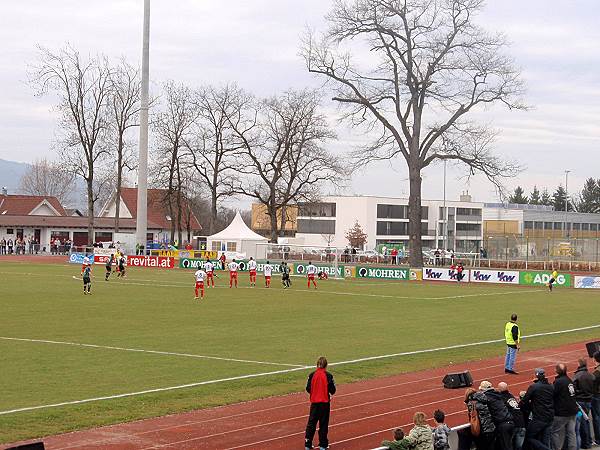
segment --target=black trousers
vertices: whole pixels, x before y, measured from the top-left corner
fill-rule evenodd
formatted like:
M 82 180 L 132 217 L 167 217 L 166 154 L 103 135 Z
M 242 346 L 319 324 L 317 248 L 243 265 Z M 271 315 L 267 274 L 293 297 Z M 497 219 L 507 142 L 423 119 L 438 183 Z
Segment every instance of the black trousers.
M 497 435 L 496 440 L 496 448 L 499 450 L 513 450 L 513 444 L 514 422 L 504 422 L 496 426 L 496 431 Z
M 330 413 L 330 403 L 312 403 L 311 406 L 305 434 L 305 446 L 311 448 L 318 421 L 319 426 L 319 430 L 318 434 L 319 438 L 319 446 L 323 448 L 328 448 L 328 429 Z

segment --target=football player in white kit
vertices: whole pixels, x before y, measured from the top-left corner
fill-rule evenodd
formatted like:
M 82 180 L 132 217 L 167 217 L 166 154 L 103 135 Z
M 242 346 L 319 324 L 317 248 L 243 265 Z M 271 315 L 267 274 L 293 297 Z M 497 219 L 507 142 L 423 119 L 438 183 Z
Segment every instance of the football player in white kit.
M 211 287 L 211 284 L 214 289 L 214 265 L 207 256 L 206 260 L 203 265 L 203 268 L 206 273 L 206 275 L 207 287 Z
M 250 279 L 250 285 L 252 286 L 256 286 L 257 262 L 251 256 L 248 262 L 248 266 Z
M 204 280 L 206 279 L 207 273 L 203 270 L 201 268 L 196 271 L 194 275 L 195 277 L 195 299 L 196 299 L 200 298 L 198 297 L 199 291 L 202 299 L 204 298 Z
M 263 271 L 265 279 L 265 286 L 266 288 L 270 288 L 272 272 L 272 266 L 268 260 L 264 266 Z
M 234 283 L 236 288 L 238 287 L 238 273 L 239 265 L 234 258 L 228 265 L 229 272 L 230 276 L 230 287 L 231 289 Z
M 317 273 L 317 267 L 310 262 L 309 263 L 309 264 L 306 268 L 308 283 L 307 287 L 310 288 L 311 284 L 311 280 L 313 284 L 315 289 L 317 289 L 317 285 L 316 282 L 315 277 Z

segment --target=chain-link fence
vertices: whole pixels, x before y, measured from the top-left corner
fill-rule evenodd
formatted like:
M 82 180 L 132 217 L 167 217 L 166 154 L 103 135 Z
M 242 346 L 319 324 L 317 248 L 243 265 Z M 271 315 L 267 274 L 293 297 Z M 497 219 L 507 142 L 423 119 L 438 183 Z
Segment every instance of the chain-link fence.
M 596 238 L 579 239 L 573 238 L 554 238 L 510 236 L 484 238 L 482 259 L 507 260 L 536 261 L 574 261 L 600 263 L 600 239 Z

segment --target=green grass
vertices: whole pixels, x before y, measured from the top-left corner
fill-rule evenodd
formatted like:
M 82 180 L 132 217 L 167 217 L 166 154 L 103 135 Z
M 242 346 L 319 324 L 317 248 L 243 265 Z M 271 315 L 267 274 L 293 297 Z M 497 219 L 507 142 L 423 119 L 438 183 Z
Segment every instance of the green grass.
M 599 324 L 599 294 L 563 288 L 549 296 L 543 289 L 425 283 L 329 280 L 320 283 L 318 291 L 307 291 L 304 281 L 295 277 L 293 289 L 284 291 L 275 278 L 272 289 L 248 289 L 247 274 L 240 274 L 240 289 L 219 288 L 207 291 L 207 298 L 200 304 L 193 300 L 193 272 L 150 269 L 130 270 L 127 280 L 102 281 L 103 267 L 96 267 L 92 297 L 82 295 L 77 265 L 37 265 L 0 262 L 1 290 L 0 336 L 71 342 L 279 363 L 274 365 L 217 360 L 0 339 L 0 411 L 93 398 L 284 369 L 292 365 L 313 365 L 319 355 L 326 355 L 330 362 L 500 338 L 507 316 L 518 311 L 524 335 Z M 302 389 L 307 370 L 109 400 L 0 415 L 0 442 L 5 442 L 297 391 Z M 497 355 L 504 352 L 504 345 L 498 344 L 331 367 L 339 383 Z M 526 350 L 598 337 L 600 330 L 531 339 L 523 344 Z M 224 275 L 216 283 L 225 286 Z

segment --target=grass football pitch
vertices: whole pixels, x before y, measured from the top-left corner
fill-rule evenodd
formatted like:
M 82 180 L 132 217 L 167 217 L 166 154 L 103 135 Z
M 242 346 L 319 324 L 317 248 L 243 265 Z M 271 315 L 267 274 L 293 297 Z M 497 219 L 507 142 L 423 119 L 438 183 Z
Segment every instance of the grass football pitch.
M 566 330 L 600 324 L 600 295 L 590 291 L 559 288 L 550 295 L 544 289 L 489 285 L 460 285 L 364 280 L 344 281 L 330 280 L 319 282 L 319 290 L 307 290 L 305 278 L 293 278 L 293 288 L 284 291 L 277 276 L 269 290 L 263 288 L 261 275 L 256 288 L 250 288 L 247 274 L 241 273 L 239 289 L 229 289 L 225 274 L 219 274 L 216 289 L 208 289 L 202 302 L 194 301 L 192 270 L 129 269 L 128 278 L 103 281 L 104 267 L 95 266 L 91 297 L 83 295 L 78 265 L 31 264 L 2 261 L 0 265 L 0 386 L 0 442 L 6 442 L 303 390 L 307 373 L 320 355 L 327 355 L 337 382 L 341 383 L 502 354 L 506 347 L 500 342 L 429 352 L 356 361 L 366 358 L 500 339 L 507 318 L 516 311 L 524 335 Z M 600 337 L 599 328 L 525 339 L 522 347 L 527 350 Z

